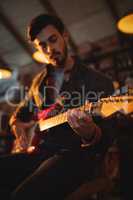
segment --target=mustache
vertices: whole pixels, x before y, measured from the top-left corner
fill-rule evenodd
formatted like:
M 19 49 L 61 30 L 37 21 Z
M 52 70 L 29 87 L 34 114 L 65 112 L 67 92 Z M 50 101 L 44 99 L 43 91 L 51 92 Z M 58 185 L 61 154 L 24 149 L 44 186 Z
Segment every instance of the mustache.
M 51 59 L 61 54 L 59 53 L 61 52 L 56 51 L 52 52 L 52 54 L 50 55 L 50 59 Z

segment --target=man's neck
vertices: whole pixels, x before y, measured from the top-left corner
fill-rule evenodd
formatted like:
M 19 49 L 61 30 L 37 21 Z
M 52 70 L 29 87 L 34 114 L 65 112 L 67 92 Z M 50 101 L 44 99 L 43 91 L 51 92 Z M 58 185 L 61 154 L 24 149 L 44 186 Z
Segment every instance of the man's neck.
M 68 55 L 68 56 L 65 63 L 64 68 L 64 73 L 68 73 L 67 72 L 71 71 L 72 67 L 73 69 L 74 63 L 74 58 L 70 55 Z

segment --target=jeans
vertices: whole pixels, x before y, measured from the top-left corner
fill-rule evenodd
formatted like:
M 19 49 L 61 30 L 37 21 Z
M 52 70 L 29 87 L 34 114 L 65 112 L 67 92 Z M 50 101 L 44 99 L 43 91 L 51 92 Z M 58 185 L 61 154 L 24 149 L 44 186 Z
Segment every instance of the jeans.
M 71 151 L 59 152 L 42 161 L 40 165 L 28 176 L 23 180 L 13 192 L 12 195 L 12 199 L 15 200 L 22 200 L 26 199 L 39 200 L 45 199 L 47 200 L 51 200 L 55 199 L 62 200 L 69 194 L 75 190 L 77 188 L 83 183 L 93 178 L 94 172 L 94 163 L 93 159 L 89 156 L 88 152 L 83 150 L 84 151 L 78 151 L 73 152 Z

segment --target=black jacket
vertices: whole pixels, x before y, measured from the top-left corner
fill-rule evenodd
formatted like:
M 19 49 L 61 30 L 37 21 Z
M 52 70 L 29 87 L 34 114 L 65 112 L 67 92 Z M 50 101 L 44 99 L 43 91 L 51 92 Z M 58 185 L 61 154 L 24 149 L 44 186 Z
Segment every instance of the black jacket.
M 64 81 L 60 90 L 60 95 L 65 91 L 70 93 L 71 98 L 67 98 L 65 103 L 66 109 L 79 106 L 83 104 L 86 98 L 90 101 L 96 102 L 99 98 L 106 97 L 112 95 L 113 91 L 114 91 L 113 86 L 111 80 L 102 74 L 90 68 L 87 68 L 83 63 L 76 59 L 70 75 L 69 81 Z M 19 106 L 12 116 L 10 120 L 11 127 L 16 119 L 18 119 L 24 122 L 27 122 L 33 119 L 37 112 L 41 110 L 46 108 L 46 105 L 54 103 L 51 93 L 46 90 L 44 95 L 44 88 L 49 85 L 51 78 L 53 78 L 54 71 L 50 64 L 48 66 L 41 71 L 34 79 L 28 94 L 25 99 L 21 102 Z M 81 138 L 73 132 L 69 125 L 67 123 L 50 129 L 50 131 L 44 136 L 45 143 L 59 146 L 62 148 L 78 148 L 81 143 Z M 111 121 L 106 120 L 105 124 L 102 119 L 95 120 L 102 129 L 103 135 L 101 141 L 98 145 L 100 149 L 104 148 L 104 147 L 109 145 L 113 140 L 112 127 Z M 82 95 L 80 97 L 81 101 L 79 101 L 79 96 L 76 95 L 78 94 Z M 73 107 L 71 104 L 72 101 Z

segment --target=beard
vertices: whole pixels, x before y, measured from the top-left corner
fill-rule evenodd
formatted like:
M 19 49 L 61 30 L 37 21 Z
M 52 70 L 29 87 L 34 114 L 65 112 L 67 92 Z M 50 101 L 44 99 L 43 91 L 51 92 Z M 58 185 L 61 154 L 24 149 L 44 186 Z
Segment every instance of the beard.
M 51 64 L 56 68 L 64 68 L 65 63 L 68 55 L 68 50 L 66 45 L 64 45 L 63 53 L 61 53 L 57 51 L 53 52 L 53 53 L 50 59 L 51 59 Z

